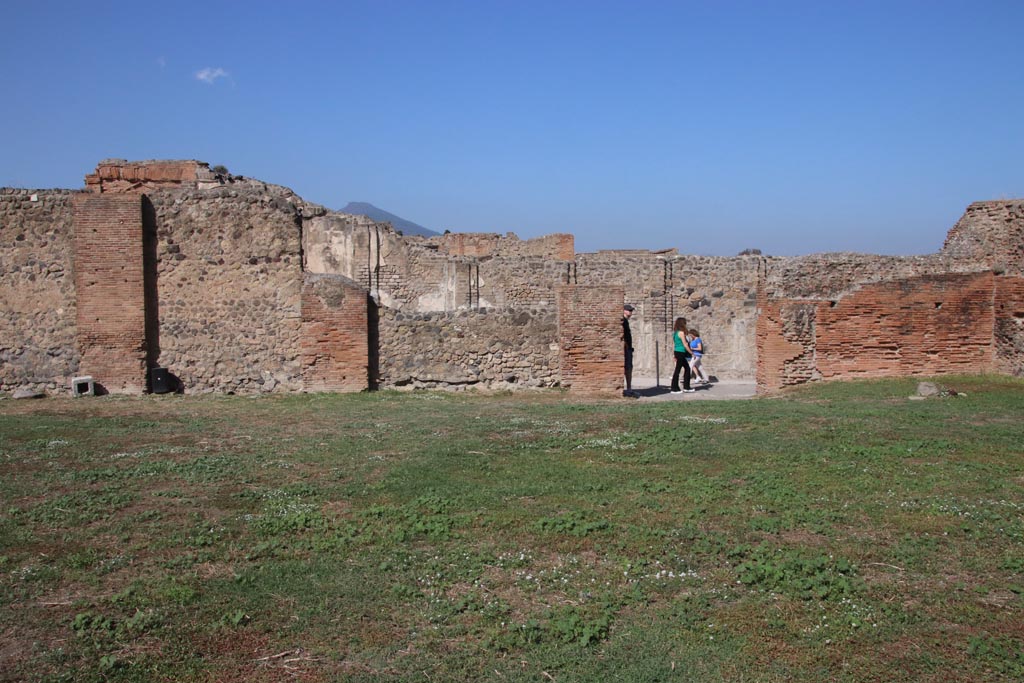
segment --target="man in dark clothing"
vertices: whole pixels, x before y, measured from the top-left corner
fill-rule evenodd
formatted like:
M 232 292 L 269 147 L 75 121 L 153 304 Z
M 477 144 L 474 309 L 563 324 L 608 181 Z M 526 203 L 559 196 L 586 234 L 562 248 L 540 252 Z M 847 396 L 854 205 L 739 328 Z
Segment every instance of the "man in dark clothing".
M 635 309 L 631 304 L 624 304 L 621 324 L 622 326 L 622 338 L 624 354 L 624 368 L 625 388 L 623 392 L 623 396 L 631 397 L 634 396 L 631 386 L 632 381 L 633 359 L 633 354 L 632 337 L 629 323 L 629 319 Z

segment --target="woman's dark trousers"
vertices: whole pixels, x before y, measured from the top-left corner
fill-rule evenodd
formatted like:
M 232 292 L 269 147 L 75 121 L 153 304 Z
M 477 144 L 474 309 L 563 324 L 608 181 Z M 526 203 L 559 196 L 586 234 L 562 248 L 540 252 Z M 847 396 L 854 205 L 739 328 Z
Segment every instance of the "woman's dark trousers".
M 688 356 L 681 351 L 675 351 L 676 366 L 672 378 L 671 387 L 671 391 L 677 392 L 680 390 L 679 381 L 680 371 L 683 370 L 683 387 L 686 391 L 690 389 L 691 373 L 688 361 Z

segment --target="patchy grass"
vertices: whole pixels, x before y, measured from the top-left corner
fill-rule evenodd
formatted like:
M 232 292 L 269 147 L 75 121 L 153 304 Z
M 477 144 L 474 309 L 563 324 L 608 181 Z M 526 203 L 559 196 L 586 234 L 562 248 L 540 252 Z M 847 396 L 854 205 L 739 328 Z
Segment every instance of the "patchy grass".
M 0 403 L 0 681 L 556 680 L 691 681 L 1010 681 L 1024 677 L 1024 383 L 1006 377 L 942 378 L 967 396 L 908 402 L 914 381 L 826 384 L 794 390 L 774 399 L 731 402 L 578 402 L 557 391 L 518 397 L 385 392 L 344 396 L 94 398 Z

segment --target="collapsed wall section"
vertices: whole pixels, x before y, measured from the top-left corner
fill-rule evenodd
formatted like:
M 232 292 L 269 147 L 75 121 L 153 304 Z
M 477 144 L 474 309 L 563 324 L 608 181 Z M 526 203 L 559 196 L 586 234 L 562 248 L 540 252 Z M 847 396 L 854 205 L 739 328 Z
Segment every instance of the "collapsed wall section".
M 141 199 L 138 195 L 102 195 L 76 194 L 73 199 L 75 235 L 75 276 L 77 335 L 81 373 L 92 377 L 102 389 L 112 393 L 140 394 L 146 390 L 146 298 L 143 259 L 143 217 Z
M 0 391 L 26 390 L 45 392 L 67 392 L 69 377 L 78 371 L 80 357 L 76 341 L 76 307 L 73 271 L 73 221 L 72 192 L 65 190 L 29 190 L 0 188 Z
M 303 388 L 301 356 L 302 297 L 303 277 L 298 206 L 288 199 L 254 189 L 224 187 L 204 191 L 158 192 L 149 195 L 151 220 L 155 234 L 156 284 L 159 302 L 159 326 L 152 341 L 158 345 L 157 362 L 179 378 L 188 392 L 220 392 L 298 391 Z
M 449 311 L 418 312 L 381 308 L 379 324 L 379 381 L 381 387 L 427 387 L 505 389 L 551 387 L 559 383 L 558 336 L 558 319 L 554 307 L 542 308 L 538 307 Z

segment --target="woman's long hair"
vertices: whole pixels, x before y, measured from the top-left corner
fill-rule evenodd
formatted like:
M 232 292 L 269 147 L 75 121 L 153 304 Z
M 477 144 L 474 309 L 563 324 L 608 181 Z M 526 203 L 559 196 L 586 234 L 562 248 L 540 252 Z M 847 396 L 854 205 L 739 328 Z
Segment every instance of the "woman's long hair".
M 683 332 L 687 332 L 686 319 L 683 317 L 679 317 L 675 319 L 674 327 L 674 331 L 677 332 L 681 331 Z

